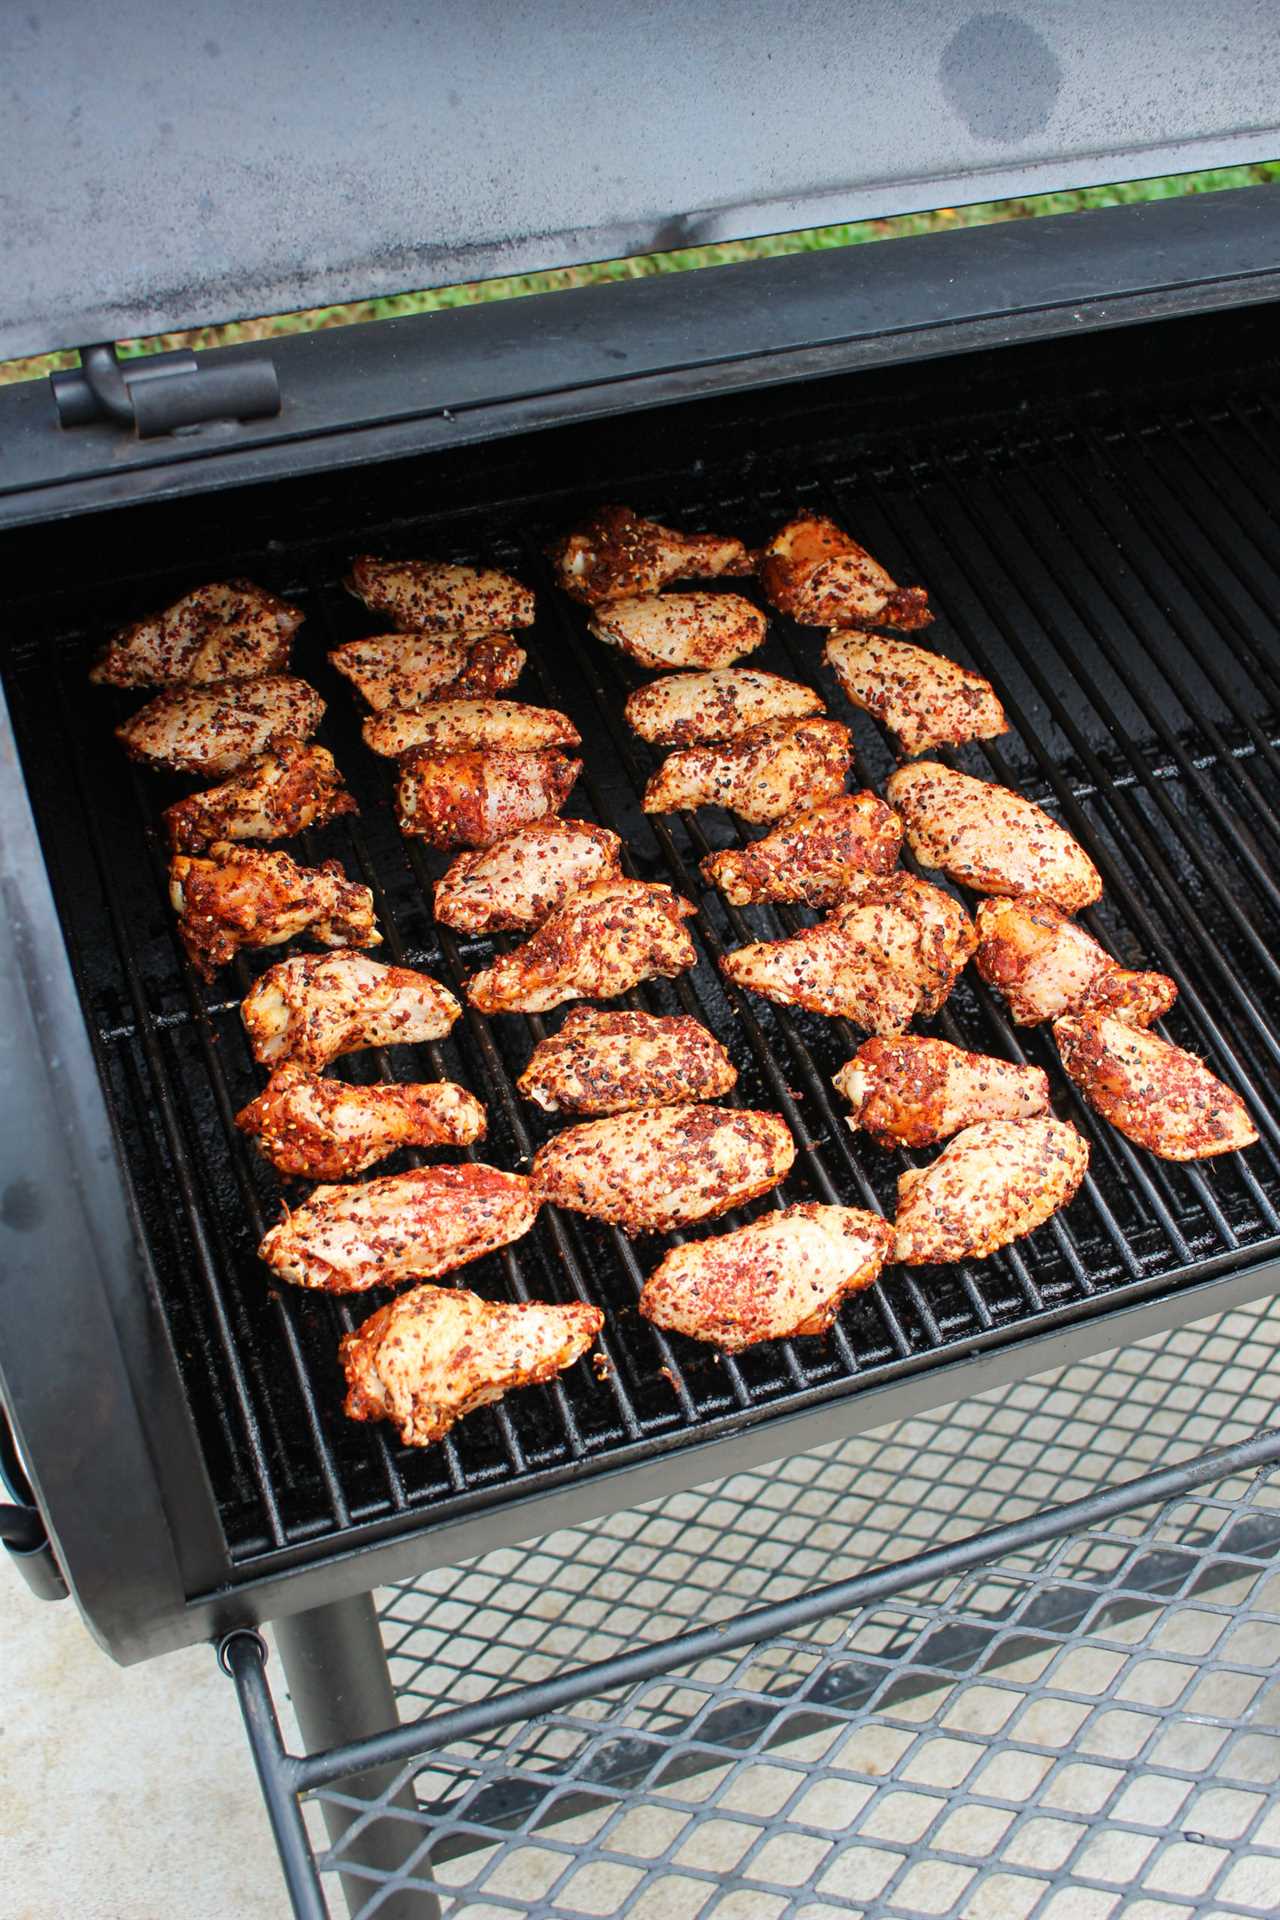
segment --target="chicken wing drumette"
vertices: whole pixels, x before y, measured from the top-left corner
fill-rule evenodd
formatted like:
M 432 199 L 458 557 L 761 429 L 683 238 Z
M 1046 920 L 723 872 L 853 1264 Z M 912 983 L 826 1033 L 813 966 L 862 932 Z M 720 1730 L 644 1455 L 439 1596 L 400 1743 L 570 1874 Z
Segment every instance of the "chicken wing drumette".
M 663 885 L 618 878 L 598 881 L 570 896 L 527 941 L 466 981 L 467 1000 L 481 1012 L 546 1012 L 574 998 L 609 999 L 654 976 L 674 977 L 696 964 L 697 952 L 683 921 L 697 909 Z
M 278 945 L 303 932 L 322 945 L 367 947 L 380 944 L 370 889 L 348 880 L 340 864 L 332 859 L 312 868 L 299 867 L 285 852 L 240 847 L 228 842 L 214 842 L 207 856 L 176 855 L 170 863 L 170 899 L 179 919 L 179 932 L 192 964 L 208 978 L 239 951 Z
M 671 753 L 646 785 L 643 802 L 645 812 L 660 813 L 706 805 L 722 805 L 754 825 L 774 822 L 797 807 L 841 792 L 851 757 L 849 730 L 840 723 L 823 717 L 796 721 L 766 722 L 724 744 L 684 748 Z
M 429 975 L 375 961 L 362 953 L 346 951 L 323 955 L 298 956 L 273 965 L 258 979 L 240 1007 L 256 1061 L 274 1068 L 288 1061 L 317 1071 L 341 1055 L 366 1048 L 428 1042 L 445 1037 L 462 1012 L 456 999 Z
M 758 669 L 729 667 L 705 672 L 667 673 L 634 691 L 625 701 L 625 717 L 635 732 L 653 744 L 682 746 L 713 743 L 734 739 L 764 722 L 800 719 L 823 711 L 821 697 L 809 687 Z
M 1191 1053 L 1107 1013 L 1092 1011 L 1055 1020 L 1053 1030 L 1065 1069 L 1092 1106 L 1130 1140 L 1165 1159 L 1187 1161 L 1239 1150 L 1257 1142 L 1259 1135 L 1242 1100 Z
M 377 754 L 396 759 L 414 748 L 436 754 L 489 749 L 523 752 L 580 744 L 580 734 L 568 717 L 556 710 L 504 699 L 449 699 L 425 703 L 410 709 L 389 709 L 375 713 L 364 722 L 362 733 L 366 744 Z
M 323 1078 L 299 1066 L 287 1063 L 275 1072 L 263 1092 L 236 1115 L 237 1128 L 256 1138 L 265 1157 L 283 1174 L 328 1181 L 348 1180 L 402 1147 L 465 1146 L 482 1137 L 487 1123 L 484 1106 L 467 1090 L 453 1082 L 355 1084 Z
M 971 1052 L 929 1036 L 907 1035 L 893 1039 L 875 1036 L 863 1043 L 853 1058 L 834 1076 L 834 1084 L 854 1109 L 848 1123 L 854 1131 L 865 1130 L 883 1147 L 922 1147 L 942 1142 L 961 1129 L 983 1120 L 1030 1118 L 1046 1111 L 1049 1105 L 1049 1082 L 1043 1070 Z
M 764 641 L 767 617 L 739 594 L 688 592 L 676 594 L 655 594 L 613 601 L 596 609 L 589 630 L 601 641 L 617 647 L 648 669 L 685 668 L 722 669 L 757 648 Z
M 513 830 L 558 811 L 568 797 L 583 764 L 558 751 L 522 752 L 497 749 L 436 753 L 424 746 L 404 754 L 400 761 L 396 793 L 400 829 L 437 848 L 486 847 Z
M 886 797 L 902 820 L 912 852 L 922 864 L 942 871 L 957 882 L 994 895 L 1039 894 L 1072 914 L 1097 900 L 1102 892 L 1101 876 L 1083 848 L 1041 808 L 1001 785 L 977 779 L 929 759 L 899 768 L 886 783 Z
M 549 816 L 508 833 L 489 847 L 459 854 L 437 884 L 434 897 L 434 917 L 446 926 L 471 933 L 533 929 L 575 893 L 599 880 L 621 879 L 621 839 L 612 830 L 586 822 Z
M 639 516 L 626 506 L 605 506 L 553 544 L 548 551 L 561 587 L 589 606 L 641 594 L 654 594 L 672 581 L 751 573 L 755 562 L 741 540 L 727 536 L 680 533 Z
M 346 586 L 372 610 L 392 618 L 405 630 L 442 633 L 461 639 L 481 638 L 532 625 L 535 617 L 534 594 L 512 576 L 500 570 L 425 561 L 381 561 L 364 555 L 353 562 Z
M 572 1010 L 556 1035 L 540 1040 L 518 1084 L 524 1095 L 546 1111 L 586 1115 L 603 1115 L 648 1106 L 665 1106 L 712 1100 L 730 1091 L 738 1076 L 721 1044 L 701 1025 L 689 1016 L 661 1017 L 639 1012 L 581 1007 Z
M 1089 1145 L 1072 1127 L 1048 1114 L 1030 1119 L 989 1121 L 969 1126 L 956 1135 L 928 1167 L 908 1169 L 899 1177 L 894 1258 L 907 1265 L 984 1259 L 999 1248 L 1034 1230 L 1073 1198 L 1089 1165 Z
M 527 655 L 508 635 L 498 634 L 474 639 L 395 632 L 346 642 L 327 655 L 332 666 L 355 686 L 374 710 L 409 710 L 428 700 L 495 696 L 515 685 L 527 661 Z
M 926 626 L 933 618 L 924 589 L 898 587 L 884 567 L 828 517 L 805 514 L 782 527 L 762 550 L 759 572 L 763 590 L 776 608 L 802 624 L 838 628 L 885 626 L 907 630 Z
M 908 643 L 878 635 L 834 631 L 828 638 L 825 654 L 849 702 L 875 716 L 896 735 L 904 754 L 911 756 L 945 745 L 993 738 L 1007 731 L 1007 720 L 989 681 L 945 657 Z
M 902 839 L 901 825 L 892 811 L 869 790 L 838 796 L 791 812 L 770 833 L 740 849 L 728 849 L 704 857 L 700 871 L 734 905 L 764 901 L 795 902 L 815 906 L 833 905 L 857 892 L 867 877 L 888 874 L 896 866 Z
M 131 757 L 154 767 L 174 772 L 216 776 L 232 774 L 257 756 L 293 740 L 306 741 L 317 731 L 326 707 L 316 690 L 300 679 L 278 675 L 243 681 L 230 680 L 206 685 L 168 687 L 114 731 Z
M 193 685 L 278 674 L 288 667 L 293 637 L 304 617 L 295 607 L 245 580 L 209 584 L 188 594 L 157 615 L 126 626 L 115 634 L 89 676 L 95 683 L 127 688 L 184 684 Z
M 1125 970 L 1079 925 L 1049 899 L 1027 893 L 1015 899 L 988 899 L 979 903 L 976 919 L 979 941 L 975 962 L 980 975 L 1004 996 L 1013 1020 L 1027 1026 L 1096 1007 L 1134 1026 L 1146 1026 L 1169 1011 L 1177 996 L 1176 983 L 1163 973 Z
M 356 802 L 347 790 L 331 754 L 321 747 L 290 740 L 258 756 L 225 782 L 170 805 L 161 816 L 173 852 L 201 853 L 214 842 L 267 842 L 291 837 L 308 827 L 323 826 L 339 816 L 358 812 Z

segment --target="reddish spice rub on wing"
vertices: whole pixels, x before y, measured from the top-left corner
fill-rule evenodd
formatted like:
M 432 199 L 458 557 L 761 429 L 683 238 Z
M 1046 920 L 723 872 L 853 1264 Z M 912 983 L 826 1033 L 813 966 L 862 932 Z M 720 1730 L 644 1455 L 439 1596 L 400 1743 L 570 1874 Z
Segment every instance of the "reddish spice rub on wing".
M 524 1095 L 546 1111 L 585 1115 L 602 1115 L 640 1107 L 677 1105 L 714 1099 L 730 1091 L 738 1076 L 720 1043 L 698 1021 L 686 1016 L 657 1016 L 641 1012 L 575 1007 L 556 1035 L 541 1039 L 517 1083 Z
M 553 543 L 548 551 L 561 588 L 589 606 L 642 594 L 654 594 L 675 580 L 746 574 L 753 570 L 754 558 L 738 538 L 708 534 L 683 534 L 641 517 L 623 505 L 606 505 Z

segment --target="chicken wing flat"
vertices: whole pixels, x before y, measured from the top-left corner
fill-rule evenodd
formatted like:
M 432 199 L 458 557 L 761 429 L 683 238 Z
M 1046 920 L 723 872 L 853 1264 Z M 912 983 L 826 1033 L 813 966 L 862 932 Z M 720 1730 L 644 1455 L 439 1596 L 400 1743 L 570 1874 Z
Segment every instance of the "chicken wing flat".
M 344 951 L 326 955 L 296 956 L 271 967 L 258 979 L 240 1007 L 256 1061 L 274 1068 L 288 1061 L 317 1071 L 339 1056 L 366 1048 L 427 1042 L 445 1037 L 463 1011 L 454 996 L 429 976 L 409 969 L 382 964 L 361 953 Z
M 394 709 L 377 712 L 365 720 L 362 731 L 365 742 L 376 754 L 396 758 L 417 747 L 433 753 L 494 749 L 523 752 L 580 744 L 580 734 L 568 717 L 557 710 L 501 699 L 449 699 L 422 704 L 407 710 Z
M 458 1166 L 433 1166 L 376 1178 L 362 1184 L 326 1185 L 315 1188 L 306 1201 L 265 1234 L 258 1256 L 283 1279 L 301 1287 L 334 1292 L 362 1291 L 411 1279 L 429 1279 L 457 1269 L 522 1237 L 532 1226 L 540 1206 L 529 1179 L 479 1162 Z
M 208 979 L 240 951 L 278 945 L 303 932 L 322 945 L 367 947 L 380 944 L 370 888 L 348 880 L 340 864 L 333 859 L 311 868 L 299 867 L 286 852 L 239 847 L 229 842 L 214 842 L 207 857 L 179 854 L 171 860 L 169 874 L 170 899 L 179 920 L 179 932 L 191 963 Z
M 944 871 L 954 880 L 992 895 L 1038 894 L 1072 914 L 1097 900 L 1103 891 L 1100 874 L 1083 848 L 1041 808 L 1003 786 L 957 772 L 931 759 L 899 768 L 886 782 L 887 799 L 902 819 L 911 851 L 924 865 Z
M 235 1116 L 238 1129 L 256 1138 L 262 1153 L 281 1174 L 331 1181 L 348 1180 L 402 1147 L 468 1146 L 485 1134 L 485 1108 L 470 1092 L 453 1082 L 354 1084 L 323 1078 L 293 1063 L 276 1070 L 264 1091 Z
M 845 1297 L 874 1283 L 894 1242 L 893 1229 L 876 1214 L 848 1207 L 801 1203 L 717 1237 L 671 1249 L 646 1281 L 639 1301 L 640 1312 L 655 1324 L 735 1353 L 762 1341 L 825 1334 L 834 1322 Z
M 762 587 L 775 608 L 802 624 L 842 629 L 881 626 L 910 630 L 929 624 L 933 617 L 924 589 L 899 587 L 883 567 L 831 519 L 808 514 L 786 523 L 762 550 L 759 572 Z
M 853 1131 L 866 1130 L 881 1147 L 922 1147 L 939 1143 L 966 1126 L 985 1120 L 1030 1118 L 1049 1110 L 1049 1082 L 1043 1070 L 968 1051 L 932 1037 L 908 1035 L 895 1039 L 873 1037 L 862 1044 L 855 1055 L 834 1077 L 834 1084 L 854 1110 L 848 1123 Z
M 467 1000 L 481 1012 L 546 1012 L 572 999 L 611 999 L 652 976 L 674 977 L 695 965 L 698 955 L 683 921 L 697 910 L 665 885 L 613 878 L 597 881 L 569 896 L 527 941 L 466 981 Z
M 841 792 L 851 758 L 850 731 L 841 723 L 823 717 L 795 721 L 767 722 L 726 743 L 680 749 L 670 754 L 646 785 L 642 807 L 650 814 L 708 805 L 724 806 L 752 824 L 773 823 L 800 806 Z
M 911 756 L 945 745 L 993 738 L 1008 730 L 1004 711 L 988 680 L 943 656 L 908 643 L 878 635 L 834 631 L 828 637 L 825 654 L 849 702 L 877 718 L 895 734 L 905 755 Z
M 308 741 L 320 725 L 326 706 L 318 693 L 304 681 L 288 676 L 268 676 L 248 681 L 230 680 L 206 685 L 172 687 L 164 690 L 115 730 L 130 757 L 159 769 L 198 775 L 224 776 L 235 772 L 255 757 L 293 740 Z
M 822 712 L 822 698 L 811 688 L 761 670 L 731 667 L 712 671 L 666 674 L 631 693 L 625 704 L 625 717 L 634 731 L 653 744 L 682 745 L 714 743 L 734 739 L 764 722 L 793 720 Z
M 618 599 L 596 609 L 588 630 L 604 643 L 618 647 L 644 667 L 656 669 L 677 668 L 723 669 L 758 647 L 765 640 L 766 616 L 740 595 L 704 592 L 677 593 Z
M 584 1303 L 492 1303 L 465 1289 L 425 1285 L 411 1289 L 375 1313 L 340 1342 L 339 1357 L 349 1388 L 343 1411 L 353 1420 L 391 1420 L 405 1445 L 424 1447 L 439 1441 L 457 1420 L 480 1406 L 498 1401 L 509 1390 L 544 1383 L 569 1367 L 589 1348 L 604 1323 L 600 1309 Z
M 162 819 L 172 852 L 202 853 L 214 842 L 267 842 L 291 837 L 308 827 L 323 826 L 340 816 L 359 811 L 327 749 L 290 740 L 257 757 L 222 784 L 190 796 L 163 810 Z
M 788 1127 L 778 1114 L 697 1105 L 628 1112 L 570 1127 L 538 1149 L 529 1174 L 539 1200 L 622 1226 L 624 1232 L 670 1231 L 731 1210 L 780 1183 L 794 1162 L 795 1146 Z
M 897 863 L 902 837 L 901 822 L 877 796 L 867 790 L 843 795 L 792 812 L 769 834 L 741 849 L 729 849 L 704 857 L 700 871 L 734 906 L 766 901 L 801 903 L 816 907 L 834 904 L 856 892 L 868 876 L 888 874 Z
M 522 752 L 497 749 L 438 753 L 424 746 L 405 753 L 400 761 L 396 792 L 400 831 L 418 837 L 434 848 L 487 847 L 507 833 L 558 811 L 568 797 L 583 765 L 558 751 Z
M 975 963 L 981 977 L 1003 994 L 1014 1022 L 1028 1026 L 1090 1009 L 1104 1010 L 1134 1026 L 1146 1026 L 1169 1011 L 1177 996 L 1176 982 L 1159 972 L 1137 972 L 1124 969 L 1080 926 L 1049 899 L 1026 894 L 1016 899 L 988 899 L 979 903 L 976 918 L 979 940 Z
M 909 875 L 897 874 L 865 881 L 856 897 L 836 907 L 821 923 L 783 939 L 749 944 L 726 955 L 720 965 L 729 979 L 777 1002 L 847 1019 L 873 1033 L 892 1036 L 903 1032 L 914 1017 L 931 1017 L 942 1006 L 973 950 L 977 937 L 965 911 L 949 895 Z
M 446 926 L 471 933 L 532 929 L 565 902 L 569 896 L 599 880 L 621 879 L 621 839 L 612 830 L 586 822 L 548 816 L 507 834 L 487 848 L 460 854 L 437 884 L 434 897 L 434 917 Z
M 402 628 L 413 631 L 443 633 L 462 640 L 489 636 L 532 625 L 535 618 L 534 593 L 503 571 L 453 564 L 418 561 L 385 562 L 364 555 L 355 560 L 345 585 L 373 611 L 393 619 Z
M 371 708 L 404 710 L 445 697 L 482 697 L 500 694 L 516 683 L 527 661 L 527 654 L 506 635 L 498 634 L 472 640 L 398 632 L 345 642 L 328 654 L 329 663 L 358 689 Z
M 906 1265 L 985 1259 L 997 1249 L 1034 1230 L 1072 1199 L 1089 1167 L 1089 1145 L 1073 1127 L 1048 1114 L 1025 1120 L 993 1120 L 972 1125 L 957 1134 L 929 1166 L 905 1171 L 898 1179 L 895 1258 Z
M 155 616 L 124 627 L 114 635 L 89 676 L 92 682 L 126 688 L 219 682 L 281 673 L 288 667 L 293 637 L 304 617 L 298 609 L 247 581 L 239 580 L 200 587 Z
M 754 570 L 754 557 L 736 537 L 681 534 L 635 514 L 625 506 L 610 505 L 602 508 L 547 549 L 561 588 L 589 606 L 642 594 L 652 594 L 676 580 L 748 574 Z
M 581 1115 L 605 1115 L 642 1107 L 678 1105 L 715 1099 L 731 1090 L 738 1076 L 723 1047 L 698 1021 L 686 1016 L 662 1017 L 640 1012 L 579 1007 L 570 1011 L 557 1035 L 540 1040 L 517 1084 L 526 1097 L 547 1112 Z
M 1193 1054 L 1105 1012 L 1091 1011 L 1055 1020 L 1053 1030 L 1064 1068 L 1092 1106 L 1132 1142 L 1165 1159 L 1183 1161 L 1205 1158 L 1251 1146 L 1260 1138 L 1243 1101 Z

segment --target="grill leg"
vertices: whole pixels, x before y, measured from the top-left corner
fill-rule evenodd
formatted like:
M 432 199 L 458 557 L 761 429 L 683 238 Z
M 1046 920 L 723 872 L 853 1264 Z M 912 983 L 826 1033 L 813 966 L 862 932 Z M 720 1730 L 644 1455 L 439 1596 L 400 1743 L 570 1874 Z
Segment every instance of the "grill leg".
M 372 1597 L 366 1594 L 326 1605 L 275 1621 L 273 1630 L 303 1742 L 309 1753 L 352 1741 L 397 1724 L 398 1714 Z M 381 1819 L 371 1824 L 350 1849 L 352 1859 L 386 1872 L 401 1867 L 423 1838 L 422 1828 L 409 1821 Z M 441 1920 L 437 1897 L 424 1890 L 403 1890 L 377 1906 L 378 1920 Z M 372 1798 L 394 1779 L 396 1768 L 372 1769 L 341 1784 Z M 377 1882 L 342 1873 L 343 1891 L 352 1914 L 377 1893 Z M 359 1812 L 325 1802 L 322 1809 L 331 1842 L 337 1843 Z M 396 1794 L 391 1804 L 414 1811 L 414 1795 L 410 1782 Z

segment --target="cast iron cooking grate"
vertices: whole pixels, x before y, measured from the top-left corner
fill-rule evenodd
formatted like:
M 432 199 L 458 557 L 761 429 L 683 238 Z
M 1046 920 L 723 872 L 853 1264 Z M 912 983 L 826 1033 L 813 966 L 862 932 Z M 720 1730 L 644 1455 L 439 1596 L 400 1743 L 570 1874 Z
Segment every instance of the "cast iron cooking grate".
M 928 584 L 940 613 L 930 641 L 994 679 L 1014 728 L 999 744 L 963 749 L 956 764 L 1010 782 L 1054 811 L 1087 845 L 1103 871 L 1107 895 L 1087 921 L 1123 961 L 1173 972 L 1182 991 L 1165 1031 L 1202 1054 L 1249 1098 L 1264 1137 L 1248 1155 L 1178 1168 L 1139 1153 L 1091 1116 L 1064 1080 L 1044 1032 L 1012 1029 L 981 983 L 966 975 L 934 1029 L 946 1037 L 1050 1068 L 1056 1104 L 1094 1143 L 1088 1182 L 1067 1214 L 985 1264 L 889 1274 L 848 1306 L 831 1338 L 780 1344 L 730 1359 L 655 1332 L 634 1311 L 640 1283 L 666 1244 L 548 1212 L 525 1242 L 471 1269 L 467 1280 L 491 1295 L 592 1298 L 606 1308 L 606 1361 L 468 1418 L 441 1446 L 419 1454 L 342 1417 L 336 1340 L 385 1296 L 344 1303 L 271 1286 L 254 1253 L 283 1196 L 279 1181 L 235 1132 L 231 1116 L 260 1086 L 237 1012 L 242 992 L 278 952 L 240 963 L 206 989 L 182 964 L 166 899 L 157 815 L 179 786 L 127 766 L 110 732 L 128 702 L 87 686 L 85 668 L 110 627 L 193 583 L 189 563 L 70 599 L 54 630 L 15 647 L 6 680 L 28 782 L 118 1139 L 148 1278 L 163 1311 L 208 1465 L 232 1563 L 246 1571 L 344 1534 L 454 1516 L 930 1368 L 966 1352 L 1103 1312 L 1123 1298 L 1178 1289 L 1280 1251 L 1280 766 L 1276 745 L 1280 692 L 1280 526 L 1266 507 L 1280 485 L 1280 429 L 1270 407 L 1253 400 L 1210 417 L 1149 416 L 1121 431 L 907 444 L 899 437 L 796 445 L 723 470 L 688 462 L 606 491 L 681 525 L 723 527 L 757 540 L 800 502 L 836 513 L 904 579 Z M 597 496 L 584 487 L 462 511 L 426 498 L 404 486 L 400 515 L 346 538 L 265 539 L 263 490 L 229 532 L 218 570 L 255 577 L 306 611 L 295 664 L 330 701 L 323 731 L 363 810 L 302 842 L 301 858 L 334 855 L 375 890 L 386 958 L 426 968 L 452 986 L 493 952 L 492 941 L 451 938 L 431 921 L 428 888 L 444 862 L 401 839 L 388 806 L 391 772 L 361 745 L 354 699 L 326 666 L 325 649 L 373 624 L 339 583 L 356 547 L 507 563 L 540 589 L 522 697 L 565 706 L 583 732 L 585 772 L 568 808 L 619 828 L 642 877 L 667 879 L 699 902 L 700 965 L 685 980 L 643 988 L 631 1004 L 700 1014 L 732 1050 L 742 1102 L 784 1111 L 800 1147 L 793 1175 L 773 1204 L 811 1197 L 891 1209 L 902 1160 L 850 1135 L 829 1079 L 859 1039 L 847 1026 L 726 994 L 714 958 L 725 947 L 799 923 L 792 911 L 732 910 L 698 881 L 696 860 L 738 832 L 725 814 L 647 821 L 637 796 L 656 755 L 624 730 L 621 699 L 640 674 L 587 637 L 581 612 L 551 590 L 541 544 Z M 443 1045 L 352 1057 L 341 1069 L 356 1079 L 458 1077 L 488 1103 L 485 1159 L 519 1168 L 550 1127 L 512 1088 L 544 1022 L 467 1014 Z M 819 684 L 835 714 L 851 717 L 821 662 L 821 637 L 777 620 L 758 664 Z M 857 780 L 879 787 L 894 764 L 886 738 L 853 714 Z

